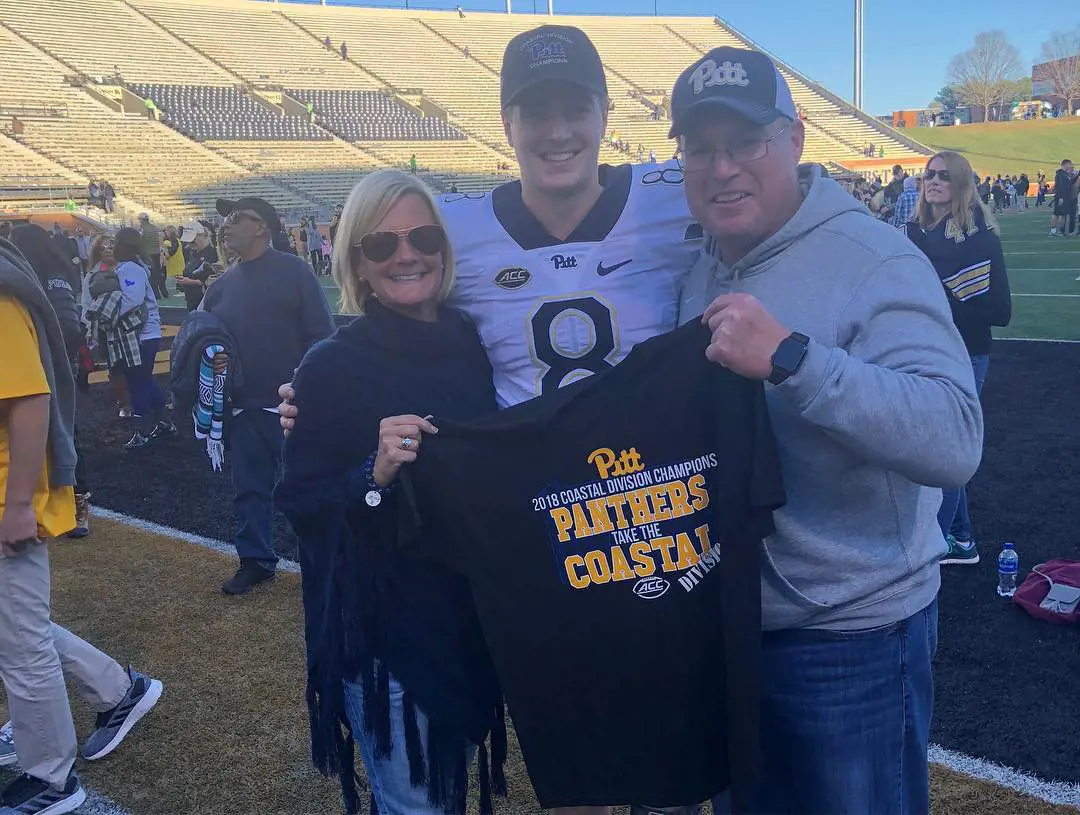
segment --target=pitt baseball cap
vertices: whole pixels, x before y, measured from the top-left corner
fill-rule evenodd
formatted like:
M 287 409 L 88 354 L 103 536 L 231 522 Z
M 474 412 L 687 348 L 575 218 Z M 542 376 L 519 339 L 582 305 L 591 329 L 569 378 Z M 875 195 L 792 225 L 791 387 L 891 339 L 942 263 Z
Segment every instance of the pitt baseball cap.
M 605 73 L 600 57 L 593 43 L 583 31 L 573 26 L 555 25 L 543 25 L 516 35 L 508 44 L 504 52 L 501 74 L 501 108 L 506 109 L 521 92 L 543 81 L 561 80 L 575 84 L 600 96 L 606 96 L 608 92 Z
M 673 88 L 671 99 L 672 126 L 669 133 L 669 139 L 681 135 L 694 112 L 710 106 L 725 107 L 738 113 L 758 124 L 768 124 L 781 116 L 794 120 L 797 116 L 795 105 L 787 82 L 768 56 L 758 51 L 729 47 L 716 47 L 692 64 L 680 75 Z

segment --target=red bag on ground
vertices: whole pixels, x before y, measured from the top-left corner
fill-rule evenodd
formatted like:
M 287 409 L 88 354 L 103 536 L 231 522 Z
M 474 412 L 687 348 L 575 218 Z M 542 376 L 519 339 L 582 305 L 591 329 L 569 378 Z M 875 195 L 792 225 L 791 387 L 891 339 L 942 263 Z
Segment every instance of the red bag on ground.
M 1077 624 L 1080 620 L 1080 561 L 1061 559 L 1054 559 L 1035 566 L 1014 593 L 1013 602 L 1037 619 L 1057 624 Z

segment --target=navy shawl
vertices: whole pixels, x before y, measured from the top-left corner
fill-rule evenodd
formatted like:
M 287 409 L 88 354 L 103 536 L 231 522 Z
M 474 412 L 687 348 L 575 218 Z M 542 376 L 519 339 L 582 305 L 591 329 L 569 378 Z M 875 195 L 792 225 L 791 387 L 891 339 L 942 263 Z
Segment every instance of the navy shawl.
M 435 323 L 416 321 L 386 308 L 372 298 L 365 313 L 309 349 L 294 379 L 298 419 L 283 448 L 283 473 L 274 492 L 275 506 L 287 516 L 300 540 L 307 663 L 307 693 L 314 765 L 326 775 L 339 775 L 347 813 L 358 811 L 353 733 L 345 712 L 343 682 L 363 683 L 366 727 L 375 736 L 377 756 L 390 754 L 389 674 L 405 687 L 406 744 L 413 786 L 427 785 L 429 800 L 449 812 L 463 812 L 467 783 L 463 757 L 467 741 L 480 746 L 479 782 L 482 810 L 491 811 L 490 791 L 505 795 L 506 739 L 501 696 L 465 578 L 423 553 L 434 543 L 410 537 L 438 535 L 426 522 L 418 532 L 413 509 L 398 485 L 374 508 L 367 506 L 363 462 L 376 451 L 380 419 L 397 414 L 443 415 L 457 419 L 477 418 L 496 409 L 491 369 L 474 327 L 460 313 L 443 307 Z M 418 707 L 430 721 L 427 745 L 420 745 L 415 716 Z M 484 742 L 491 733 L 491 767 Z

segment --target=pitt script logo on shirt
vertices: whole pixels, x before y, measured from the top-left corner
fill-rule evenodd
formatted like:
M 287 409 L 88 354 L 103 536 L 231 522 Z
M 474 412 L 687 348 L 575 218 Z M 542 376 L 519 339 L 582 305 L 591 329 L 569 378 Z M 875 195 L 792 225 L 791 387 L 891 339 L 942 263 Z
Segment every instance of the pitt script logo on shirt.
M 665 575 L 671 576 L 685 592 L 690 592 L 718 562 L 719 556 L 711 541 L 708 521 L 699 515 L 710 506 L 706 473 L 718 466 L 715 452 L 672 464 L 648 468 L 635 447 L 617 450 L 601 446 L 588 454 L 585 461 L 595 467 L 600 480 L 533 497 L 534 511 L 544 513 L 555 550 L 567 584 L 575 591 L 636 580 L 631 590 L 642 599 L 655 599 L 666 594 L 671 585 Z

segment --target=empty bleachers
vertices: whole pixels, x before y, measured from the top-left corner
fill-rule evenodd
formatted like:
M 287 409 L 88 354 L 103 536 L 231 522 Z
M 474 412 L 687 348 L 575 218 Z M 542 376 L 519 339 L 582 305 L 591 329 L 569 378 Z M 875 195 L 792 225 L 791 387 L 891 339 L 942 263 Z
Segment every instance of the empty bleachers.
M 233 0 L 0 0 L 0 111 L 18 118 L 20 133 L 0 140 L 0 163 L 18 163 L 24 188 L 60 189 L 72 181 L 82 188 L 90 176 L 112 180 L 121 206 L 141 206 L 183 217 L 211 211 L 217 195 L 261 194 L 286 213 L 339 203 L 360 176 L 378 166 L 407 167 L 414 156 L 419 174 L 439 188 L 485 189 L 518 171 L 500 120 L 499 75 L 503 51 L 513 35 L 549 20 L 531 15 L 367 8 Z M 679 72 L 715 45 L 746 46 L 750 42 L 718 19 L 707 17 L 642 17 L 559 15 L 557 22 L 580 26 L 595 40 L 606 69 L 611 102 L 606 137 L 616 135 L 630 150 L 616 150 L 605 138 L 599 160 L 608 163 L 670 157 L 674 150 L 663 105 Z M 884 160 L 909 166 L 922 161 L 927 149 L 860 112 L 788 66 L 779 65 L 806 120 L 805 160 L 860 167 L 868 142 L 884 150 Z M 117 81 L 157 105 L 161 121 L 150 120 L 129 94 L 118 98 Z M 340 57 L 341 42 L 349 43 L 348 59 Z M 0 176 L 18 177 L 1 165 Z
M 360 90 L 286 89 L 289 95 L 303 102 L 312 104 L 319 124 L 349 141 L 370 141 L 407 140 L 414 141 L 464 139 L 465 135 L 441 118 L 421 116 L 399 102 L 388 92 Z
M 303 193 L 306 197 L 327 208 L 343 201 L 357 181 L 365 174 L 377 168 L 380 164 L 375 157 L 336 140 L 315 142 L 282 141 L 276 142 L 226 141 L 205 143 L 214 151 L 246 167 L 254 174 L 278 183 L 285 183 Z
M 239 88 L 192 85 L 177 85 L 129 83 L 128 88 L 141 97 L 151 99 L 162 113 L 161 121 L 197 141 L 218 140 L 330 140 L 330 134 L 312 124 L 307 116 L 287 116 L 272 110 L 264 103 L 256 100 Z
M 45 102 L 65 112 L 63 116 L 20 117 L 24 128 L 17 141 L 82 179 L 103 178 L 110 180 L 119 196 L 179 220 L 212 211 L 217 196 L 260 195 L 287 210 L 312 206 L 303 196 L 256 177 L 238 165 L 206 149 L 159 122 L 151 122 L 142 114 L 126 114 L 111 110 L 64 81 L 63 67 L 0 27 L 0 101 L 16 100 Z
M 114 78 L 118 69 L 122 77 L 154 82 L 225 84 L 235 79 L 208 60 L 186 47 L 171 35 L 119 0 L 0 0 L 0 19 L 60 60 L 91 77 Z
M 133 5 L 156 22 L 247 81 L 275 85 L 316 88 L 377 88 L 379 84 L 334 52 L 326 50 L 316 40 L 276 11 L 283 5 L 251 2 L 238 3 L 227 0 L 134 0 Z

